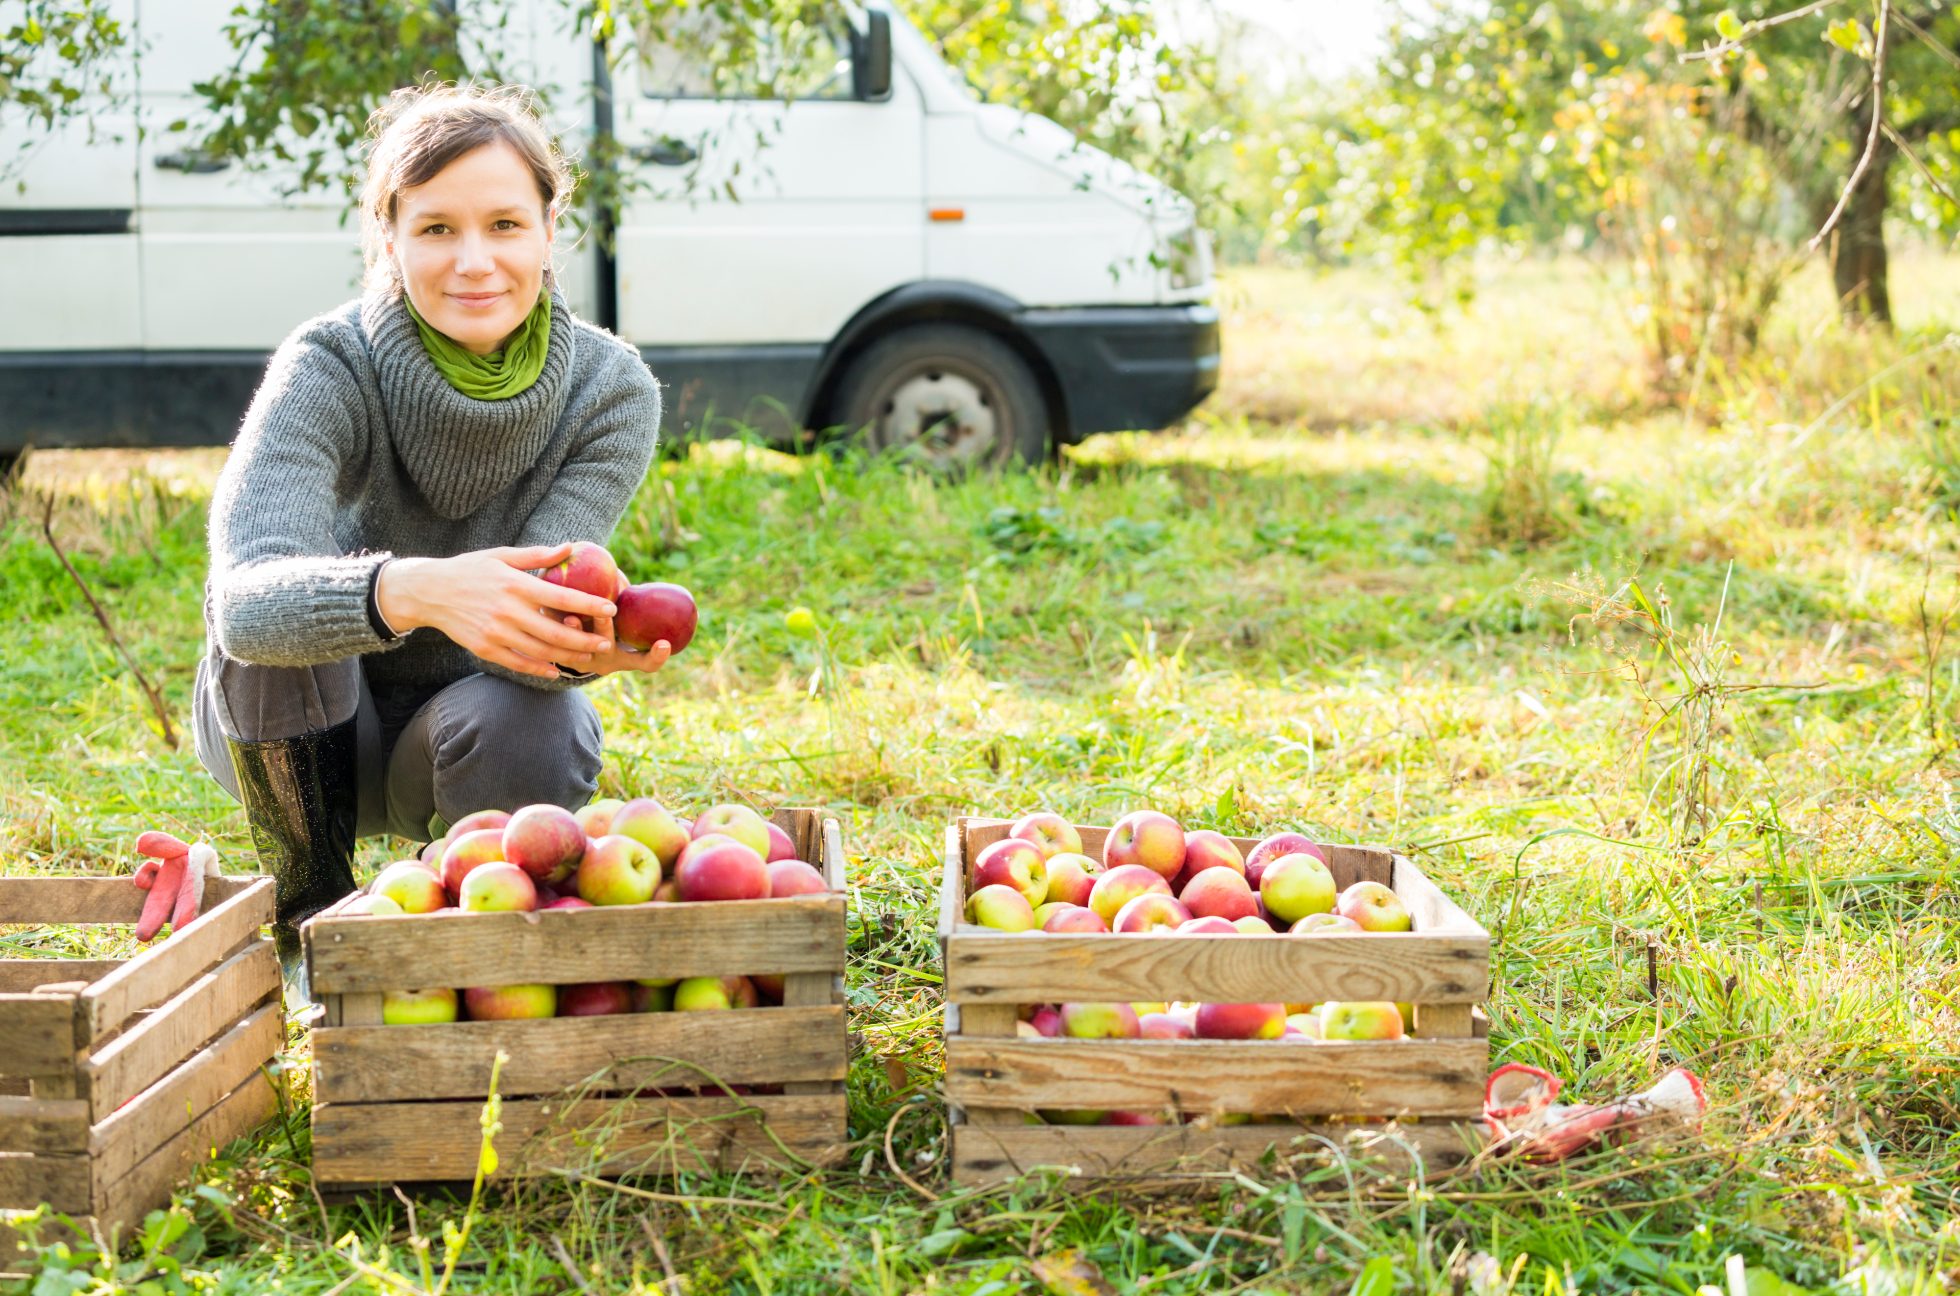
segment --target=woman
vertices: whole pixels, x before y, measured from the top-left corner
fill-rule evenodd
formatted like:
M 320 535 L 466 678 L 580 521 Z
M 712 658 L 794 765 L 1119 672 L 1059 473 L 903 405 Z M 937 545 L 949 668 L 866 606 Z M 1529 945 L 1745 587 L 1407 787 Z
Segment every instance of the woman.
M 637 654 L 612 643 L 610 600 L 559 587 L 531 574 L 562 559 L 575 539 L 605 542 L 642 479 L 654 452 L 660 409 L 659 389 L 634 348 L 572 315 L 550 278 L 555 221 L 570 188 L 568 168 L 519 94 L 442 88 L 402 92 L 378 118 L 361 207 L 369 279 L 363 298 L 300 326 L 273 355 L 213 495 L 205 608 L 207 646 L 196 678 L 195 729 L 199 760 L 245 808 L 262 863 L 277 877 L 277 942 L 290 985 L 303 996 L 296 925 L 351 890 L 354 840 L 378 832 L 433 838 L 467 812 L 541 802 L 581 806 L 595 790 L 603 737 L 594 707 L 575 687 L 612 672 L 659 670 L 668 645 Z

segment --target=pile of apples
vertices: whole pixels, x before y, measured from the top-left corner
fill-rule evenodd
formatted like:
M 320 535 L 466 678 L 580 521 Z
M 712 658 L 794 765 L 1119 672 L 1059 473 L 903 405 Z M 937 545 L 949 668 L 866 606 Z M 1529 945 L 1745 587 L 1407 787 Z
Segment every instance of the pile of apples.
M 1040 811 L 1015 822 L 1008 837 L 983 849 L 973 862 L 973 886 L 965 911 L 969 921 L 1007 932 L 1172 934 L 1210 936 L 1286 932 L 1301 936 L 1411 931 L 1410 913 L 1391 889 L 1369 880 L 1337 889 L 1324 848 L 1296 831 L 1268 835 L 1246 856 L 1225 835 L 1209 830 L 1187 832 L 1169 815 L 1147 809 L 1124 816 L 1108 834 L 1100 862 L 1083 854 L 1080 834 L 1061 815 Z M 1388 1002 L 1354 1001 L 1314 1004 L 1054 1004 L 1025 1009 L 1020 1034 L 1045 1037 L 1323 1041 L 1405 1039 L 1410 1006 Z
M 343 915 L 456 914 L 586 908 L 665 902 L 756 900 L 820 893 L 828 889 L 819 869 L 798 857 L 789 835 L 746 805 L 716 805 L 690 820 L 676 817 L 651 798 L 605 799 L 573 812 L 545 803 L 516 811 L 484 810 L 465 816 L 420 855 L 384 866 L 364 892 L 341 909 Z M 388 1024 L 421 1024 L 459 1020 L 499 1020 L 749 1007 L 782 1000 L 781 977 L 760 975 L 555 985 L 543 984 L 392 992 L 383 996 L 383 1021 Z

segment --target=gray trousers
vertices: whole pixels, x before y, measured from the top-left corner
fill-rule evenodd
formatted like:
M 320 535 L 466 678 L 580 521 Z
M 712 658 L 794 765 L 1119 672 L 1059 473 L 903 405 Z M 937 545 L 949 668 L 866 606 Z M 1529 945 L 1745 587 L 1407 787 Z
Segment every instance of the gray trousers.
M 372 689 L 359 657 L 310 667 L 270 667 L 228 660 L 211 653 L 198 666 L 193 703 L 195 748 L 201 763 L 235 800 L 240 796 L 226 737 L 248 742 L 286 738 L 356 719 L 358 794 L 356 836 L 390 833 L 416 840 L 432 840 L 465 815 L 483 809 L 513 810 L 528 804 L 553 803 L 573 810 L 586 804 L 596 789 L 602 758 L 602 729 L 594 706 L 579 690 L 547 691 L 490 675 L 472 675 L 435 690 Z

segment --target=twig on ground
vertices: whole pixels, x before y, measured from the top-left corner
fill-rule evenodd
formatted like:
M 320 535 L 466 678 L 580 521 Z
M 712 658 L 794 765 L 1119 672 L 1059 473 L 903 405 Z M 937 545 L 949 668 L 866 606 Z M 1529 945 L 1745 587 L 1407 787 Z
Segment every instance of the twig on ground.
M 913 1178 L 899 1165 L 893 1145 L 893 1139 L 896 1123 L 913 1104 L 902 1104 L 895 1109 L 884 1130 L 883 1147 L 887 1165 L 902 1182 L 927 1201 L 938 1202 L 940 1197 Z
M 665 1243 L 646 1215 L 640 1215 L 640 1223 L 650 1242 L 664 1275 L 662 1286 L 672 1296 L 680 1296 L 680 1281 Z
M 567 1274 L 580 1290 L 589 1296 L 593 1296 L 593 1289 L 579 1272 L 575 1261 L 560 1236 L 554 1234 L 549 1237 L 549 1243 L 554 1253 L 564 1267 Z

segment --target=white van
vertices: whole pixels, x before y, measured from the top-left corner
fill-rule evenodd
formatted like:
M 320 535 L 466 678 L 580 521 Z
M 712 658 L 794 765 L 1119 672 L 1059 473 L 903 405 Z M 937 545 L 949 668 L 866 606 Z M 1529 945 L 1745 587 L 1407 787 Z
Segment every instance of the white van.
M 638 169 L 611 240 L 561 238 L 560 279 L 576 310 L 637 344 L 667 393 L 669 438 L 719 434 L 743 425 L 785 441 L 807 429 L 862 428 L 872 444 L 945 464 L 1033 460 L 1095 431 L 1160 428 L 1181 418 L 1215 387 L 1219 356 L 1210 253 L 1189 201 L 1042 118 L 981 101 L 915 29 L 881 4 L 851 12 L 792 63 L 817 70 L 784 97 L 749 97 L 668 49 L 620 36 L 605 58 L 551 0 L 514 0 L 503 74 L 548 88 L 554 127 L 573 149 L 611 133 Z M 13 117 L 0 124 L 0 160 L 19 159 L 0 190 L 0 457 L 31 447 L 228 443 L 269 353 L 298 322 L 355 296 L 361 271 L 355 226 L 338 194 L 316 191 L 291 198 L 292 170 L 245 168 L 190 154 L 168 123 L 200 114 L 193 86 L 234 59 L 222 31 L 234 0 L 111 0 L 135 39 L 121 74 L 130 93 L 52 136 Z

